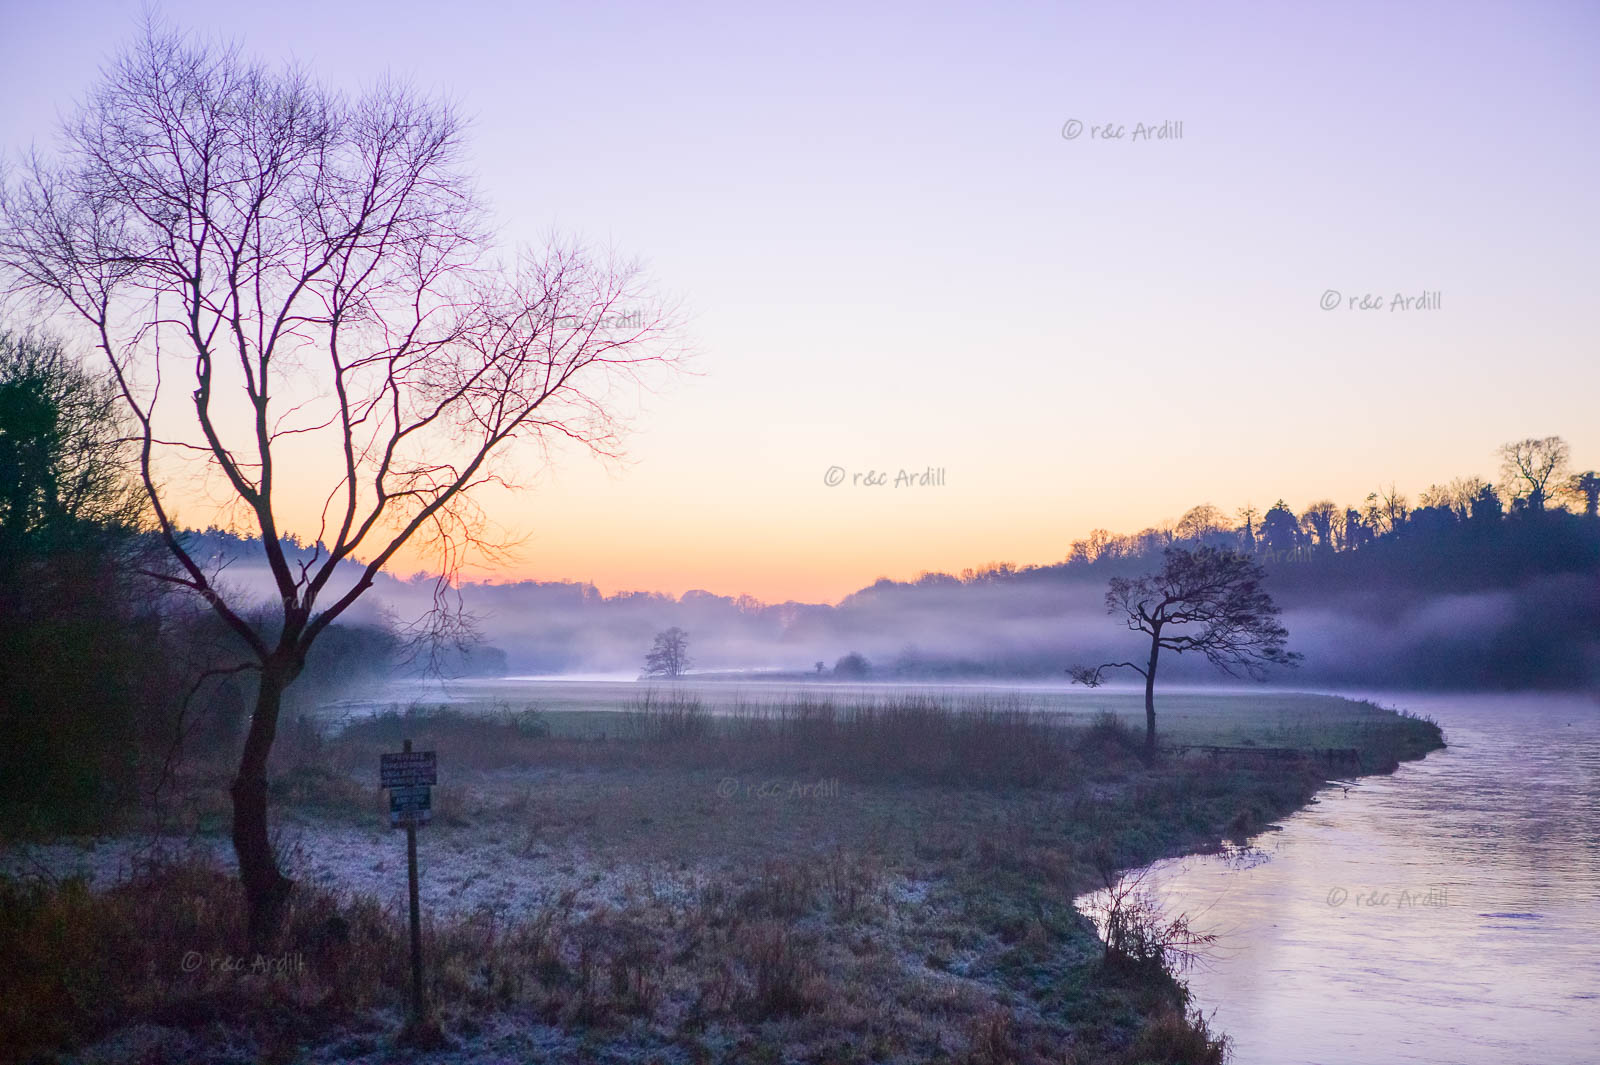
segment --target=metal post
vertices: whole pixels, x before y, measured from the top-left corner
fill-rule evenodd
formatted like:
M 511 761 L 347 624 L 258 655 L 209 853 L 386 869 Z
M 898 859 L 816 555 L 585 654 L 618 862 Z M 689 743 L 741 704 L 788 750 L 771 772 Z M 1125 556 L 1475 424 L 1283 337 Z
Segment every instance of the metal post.
M 410 940 L 412 979 L 412 1004 L 414 1025 L 422 1025 L 427 1015 L 423 989 L 418 872 L 417 859 L 416 827 L 413 820 L 406 825 L 409 892 Z M 404 752 L 412 751 L 412 741 L 406 738 L 403 745 Z

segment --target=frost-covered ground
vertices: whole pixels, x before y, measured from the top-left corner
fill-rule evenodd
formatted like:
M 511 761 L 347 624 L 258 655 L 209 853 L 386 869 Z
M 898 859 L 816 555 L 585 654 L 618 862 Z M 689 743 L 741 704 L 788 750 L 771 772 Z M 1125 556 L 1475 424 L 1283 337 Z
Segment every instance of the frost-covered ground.
M 463 916 L 486 909 L 509 918 L 522 917 L 566 900 L 579 913 L 602 906 L 621 907 L 646 899 L 684 899 L 692 897 L 716 874 L 705 867 L 725 863 L 696 863 L 695 867 L 661 861 L 622 862 L 612 855 L 592 853 L 581 848 L 512 850 L 484 838 L 480 831 L 452 835 L 425 829 L 419 833 L 419 890 L 423 909 L 434 916 Z M 281 834 L 286 870 L 294 879 L 343 892 L 369 894 L 396 908 L 405 906 L 407 887 L 404 833 L 323 824 L 293 826 Z M 102 887 L 128 878 L 142 863 L 201 856 L 231 871 L 237 869 L 231 844 L 224 836 L 199 838 L 123 837 L 20 847 L 0 856 L 0 874 L 12 876 L 84 877 L 94 886 Z
M 961 1043 L 970 1020 L 993 1003 L 1000 983 L 994 968 L 1008 944 L 976 929 L 952 942 L 959 902 L 932 870 L 893 858 L 911 854 L 931 823 L 971 814 L 932 790 L 923 795 L 915 819 L 881 793 L 827 782 L 672 773 L 538 773 L 461 771 L 439 801 L 435 822 L 419 831 L 420 900 L 428 920 L 443 921 L 492 915 L 503 926 L 557 911 L 565 922 L 688 928 L 767 890 L 785 891 L 798 863 L 810 863 L 801 875 L 831 903 L 751 914 L 753 919 L 773 918 L 812 945 L 817 978 L 841 984 L 847 1018 L 878 1011 L 930 1042 Z M 453 1048 L 404 1058 L 452 1065 L 510 1061 L 689 1062 L 702 1052 L 738 1060 L 738 1025 L 697 1029 L 695 1054 L 674 1031 L 694 1008 L 696 988 L 669 974 L 654 1024 L 637 1020 L 600 1038 L 516 1010 L 448 1023 Z M 380 793 L 362 777 L 351 776 L 356 801 L 334 811 L 314 804 L 279 811 L 278 843 L 286 868 L 298 881 L 349 895 L 373 895 L 397 917 L 405 912 L 405 836 L 386 827 Z M 233 872 L 232 847 L 225 833 L 186 837 L 138 835 L 16 848 L 0 855 L 0 873 L 16 876 L 86 876 L 95 888 L 107 888 L 153 860 L 201 856 Z M 82 1061 L 122 1065 L 161 1060 L 257 1061 L 263 1050 L 245 1036 L 136 1023 L 85 1048 Z M 298 1061 L 398 1061 L 392 1040 L 402 1017 L 389 1009 L 318 1045 L 303 1047 Z M 766 1040 L 793 1041 L 796 1054 L 815 1053 L 819 1021 L 798 1018 L 766 1024 Z M 840 891 L 861 895 L 844 912 Z M 685 945 L 674 932 L 664 940 L 675 952 Z M 877 848 L 879 858 L 862 859 L 863 847 Z
M 649 901 L 684 901 L 742 869 L 754 854 L 781 855 L 785 842 L 802 849 L 844 835 L 827 829 L 829 802 L 847 798 L 838 782 L 717 776 L 685 781 L 681 775 L 458 771 L 452 784 L 436 789 L 436 820 L 418 830 L 419 885 L 423 909 L 434 916 L 465 916 L 484 909 L 514 919 L 557 904 L 579 913 Z M 407 887 L 405 834 L 388 827 L 380 790 L 362 775 L 350 774 L 350 788 L 370 799 L 370 809 L 357 805 L 334 817 L 315 807 L 281 810 L 274 837 L 285 869 L 294 879 L 404 907 Z M 26 845 L 0 851 L 0 875 L 61 877 L 80 875 L 102 889 L 152 860 L 202 856 L 235 871 L 235 858 L 227 833 L 176 835 L 139 834 Z M 823 836 L 787 841 L 772 838 L 774 828 L 821 825 Z M 765 835 L 726 830 L 729 816 L 765 827 Z M 686 804 L 690 814 L 673 818 L 670 810 Z
M 178 970 L 194 939 L 221 953 L 244 937 L 227 824 L 227 764 L 197 764 L 150 815 L 184 831 L 10 848 L 0 853 L 0 875 L 54 880 L 80 873 L 105 891 L 155 859 L 206 858 L 102 895 L 44 893 L 59 914 L 96 913 L 132 947 L 114 1012 L 61 1004 L 47 963 L 33 990 L 91 1042 L 68 1059 L 123 1065 L 168 1061 L 379 1062 L 721 1062 L 1126 1061 L 1134 1037 L 1156 1029 L 1187 1040 L 1174 984 L 1145 967 L 1135 980 L 1101 969 L 1102 944 L 1072 902 L 1111 864 L 1133 865 L 1251 831 L 1307 801 L 1322 781 L 1311 764 L 1142 760 L 1140 737 L 1105 721 L 1070 735 L 1015 716 L 969 717 L 926 707 L 808 724 L 805 733 L 763 728 L 664 731 L 683 724 L 672 705 L 658 722 L 645 715 L 631 732 L 565 734 L 540 715 L 424 715 L 377 719 L 328 739 L 287 742 L 272 785 L 277 844 L 286 870 L 303 886 L 293 938 L 313 961 L 307 976 L 249 982 Z M 441 755 L 433 822 L 418 834 L 430 986 L 452 1048 L 419 1056 L 394 1049 L 406 992 L 404 834 L 391 830 L 375 767 L 402 730 Z M 1196 707 L 1192 734 L 1214 741 L 1368 747 L 1376 759 L 1419 756 L 1415 727 L 1375 708 L 1329 700 L 1327 716 L 1277 705 Z M 102 939 L 87 925 L 74 958 L 86 989 L 113 985 L 93 965 Z M 837 766 L 839 778 L 788 776 L 772 766 Z M 150 912 L 162 914 L 168 935 L 148 935 Z

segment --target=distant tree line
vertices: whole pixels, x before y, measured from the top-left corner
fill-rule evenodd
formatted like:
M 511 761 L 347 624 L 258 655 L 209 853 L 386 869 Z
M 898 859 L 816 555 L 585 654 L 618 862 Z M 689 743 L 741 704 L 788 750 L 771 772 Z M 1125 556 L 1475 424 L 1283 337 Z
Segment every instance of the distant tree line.
M 1546 530 L 1558 528 L 1560 515 L 1594 519 L 1600 511 L 1600 472 L 1572 472 L 1569 445 L 1559 436 L 1509 442 L 1498 449 L 1501 466 L 1499 483 L 1473 476 L 1428 485 L 1413 501 L 1393 484 L 1372 491 L 1359 503 L 1338 504 L 1326 498 L 1310 502 L 1298 515 L 1282 497 L 1264 511 L 1249 503 L 1230 513 L 1208 502 L 1194 506 L 1177 519 L 1130 534 L 1115 534 L 1099 528 L 1072 543 L 1062 563 L 1019 566 L 1010 562 L 993 562 L 955 574 L 927 572 L 906 583 L 883 578 L 862 592 L 897 586 L 950 587 L 1072 574 L 1087 568 L 1122 569 L 1159 558 L 1169 546 L 1210 547 L 1258 556 L 1266 563 L 1305 561 L 1330 554 L 1360 551 L 1386 541 L 1444 539 L 1464 526 L 1509 528 L 1511 519 L 1538 516 L 1558 517 Z
M 841 601 L 837 612 L 867 618 L 926 616 L 935 609 L 1001 622 L 1023 607 L 1038 615 L 1059 601 L 1055 587 L 1136 575 L 1158 567 L 1168 549 L 1236 551 L 1259 562 L 1276 603 L 1286 610 L 1316 610 L 1321 618 L 1308 634 L 1305 676 L 1308 681 L 1452 688 L 1583 688 L 1600 682 L 1600 480 L 1593 470 L 1573 471 L 1568 444 L 1558 436 L 1513 441 L 1497 449 L 1501 464 L 1497 483 L 1470 476 L 1430 485 L 1413 500 L 1393 485 L 1371 492 L 1358 506 L 1319 499 L 1297 513 L 1282 499 L 1263 511 L 1248 505 L 1230 514 L 1209 503 L 1193 507 L 1179 519 L 1124 536 L 1097 529 L 1072 545 L 1061 563 L 1023 566 L 998 562 L 954 574 L 925 573 L 910 581 L 880 580 Z M 971 650 L 907 648 L 881 668 L 883 675 L 907 677 L 1050 676 L 1061 651 L 1033 643 L 984 642 L 977 628 Z M 1363 634 L 1364 645 L 1331 657 L 1317 637 L 1321 628 Z
M 1564 443 L 1547 439 L 1507 444 L 1498 484 L 1468 477 L 1430 486 L 1412 500 L 1390 485 L 1357 505 L 1335 506 L 1326 498 L 1297 512 L 1287 504 L 1229 512 L 1201 504 L 1161 527 L 1125 537 L 1098 531 L 1068 549 L 1062 561 L 1041 565 L 990 564 L 953 574 L 929 573 L 909 581 L 879 580 L 835 604 L 773 602 L 696 590 L 678 596 L 641 590 L 604 594 L 591 583 L 527 581 L 462 586 L 472 611 L 494 621 L 486 633 L 497 646 L 473 650 L 454 668 L 458 673 L 635 670 L 655 635 L 672 626 L 694 633 L 700 670 L 826 663 L 811 675 L 850 678 L 1060 677 L 1062 655 L 1079 653 L 1060 623 L 1066 614 L 1088 610 L 1109 578 L 1142 574 L 1160 565 L 1167 546 L 1240 550 L 1262 565 L 1272 597 L 1285 611 L 1317 610 L 1320 618 L 1293 626 L 1304 638 L 1303 682 L 1465 687 L 1575 687 L 1600 677 L 1600 525 L 1590 506 L 1600 477 L 1572 472 Z M 209 528 L 187 533 L 196 558 L 264 568 L 265 554 L 256 538 Z M 377 590 L 395 607 L 428 599 L 434 579 L 384 577 Z M 1361 653 L 1332 658 L 1318 636 L 1331 625 L 1343 633 L 1362 631 Z M 1433 605 L 1449 605 L 1442 633 L 1421 633 L 1414 642 L 1408 615 L 1428 615 Z M 286 538 L 280 548 L 286 559 L 317 553 L 317 546 Z M 1475 618 L 1460 616 L 1460 595 L 1489 601 Z M 1172 680 L 1202 679 L 1175 659 Z M 862 653 L 862 660 L 834 661 L 846 651 Z

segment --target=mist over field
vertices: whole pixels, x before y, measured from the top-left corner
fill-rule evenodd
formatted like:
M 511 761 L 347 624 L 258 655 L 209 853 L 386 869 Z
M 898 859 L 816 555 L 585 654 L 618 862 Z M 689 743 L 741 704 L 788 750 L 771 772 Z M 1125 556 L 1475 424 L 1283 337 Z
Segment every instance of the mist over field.
M 1135 557 L 1031 568 L 997 567 L 958 577 L 935 573 L 911 582 L 880 581 L 835 603 L 775 603 L 693 590 L 680 597 L 648 592 L 600 593 L 593 585 L 570 582 L 466 583 L 458 591 L 485 647 L 468 669 L 513 674 L 638 674 L 654 633 L 674 625 L 688 631 L 693 672 L 776 670 L 809 674 L 851 652 L 866 656 L 876 678 L 1001 678 L 1063 681 L 1069 664 L 1139 658 L 1148 647 L 1103 605 L 1107 579 L 1152 569 L 1156 562 Z M 1512 556 L 1510 543 L 1494 543 L 1434 572 L 1418 571 L 1413 555 L 1451 547 L 1394 545 L 1394 551 L 1269 562 L 1267 587 L 1282 608 L 1291 646 L 1305 656 L 1300 669 L 1276 672 L 1270 679 L 1289 684 L 1379 684 L 1398 687 L 1587 689 L 1600 684 L 1600 547 L 1594 532 L 1573 520 L 1537 554 Z M 357 621 L 406 621 L 420 616 L 434 605 L 434 581 L 381 576 Z M 1172 655 L 1162 661 L 1163 675 L 1189 683 L 1229 681 L 1199 658 Z M 260 567 L 240 563 L 227 571 L 241 589 L 269 590 L 271 577 Z M 214 537 L 215 551 L 249 557 L 253 546 Z
M 1361 1065 L 1590 1061 L 1600 960 L 1600 365 L 1593 340 L 1594 176 L 1600 5 L 920 5 L 910 12 L 872 6 L 452 3 L 446 18 L 389 4 L 61 1 L 6 5 L 0 180 L 0 1062 L 487 1065 L 806 1062 L 896 1065 Z

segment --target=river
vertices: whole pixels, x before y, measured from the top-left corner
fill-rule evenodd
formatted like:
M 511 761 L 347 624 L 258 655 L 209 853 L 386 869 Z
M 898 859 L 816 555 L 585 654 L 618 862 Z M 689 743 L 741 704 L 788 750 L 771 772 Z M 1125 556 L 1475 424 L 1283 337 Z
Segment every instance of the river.
M 1162 862 L 1148 871 L 1169 913 L 1187 912 L 1219 937 L 1207 963 L 1186 975 L 1196 1003 L 1233 1042 L 1235 1065 L 1565 1064 L 1600 1061 L 1600 697 L 1549 695 L 1363 695 L 1377 702 L 1426 714 L 1442 724 L 1449 747 L 1387 775 L 1325 790 L 1317 802 L 1251 842 L 1251 852 Z

